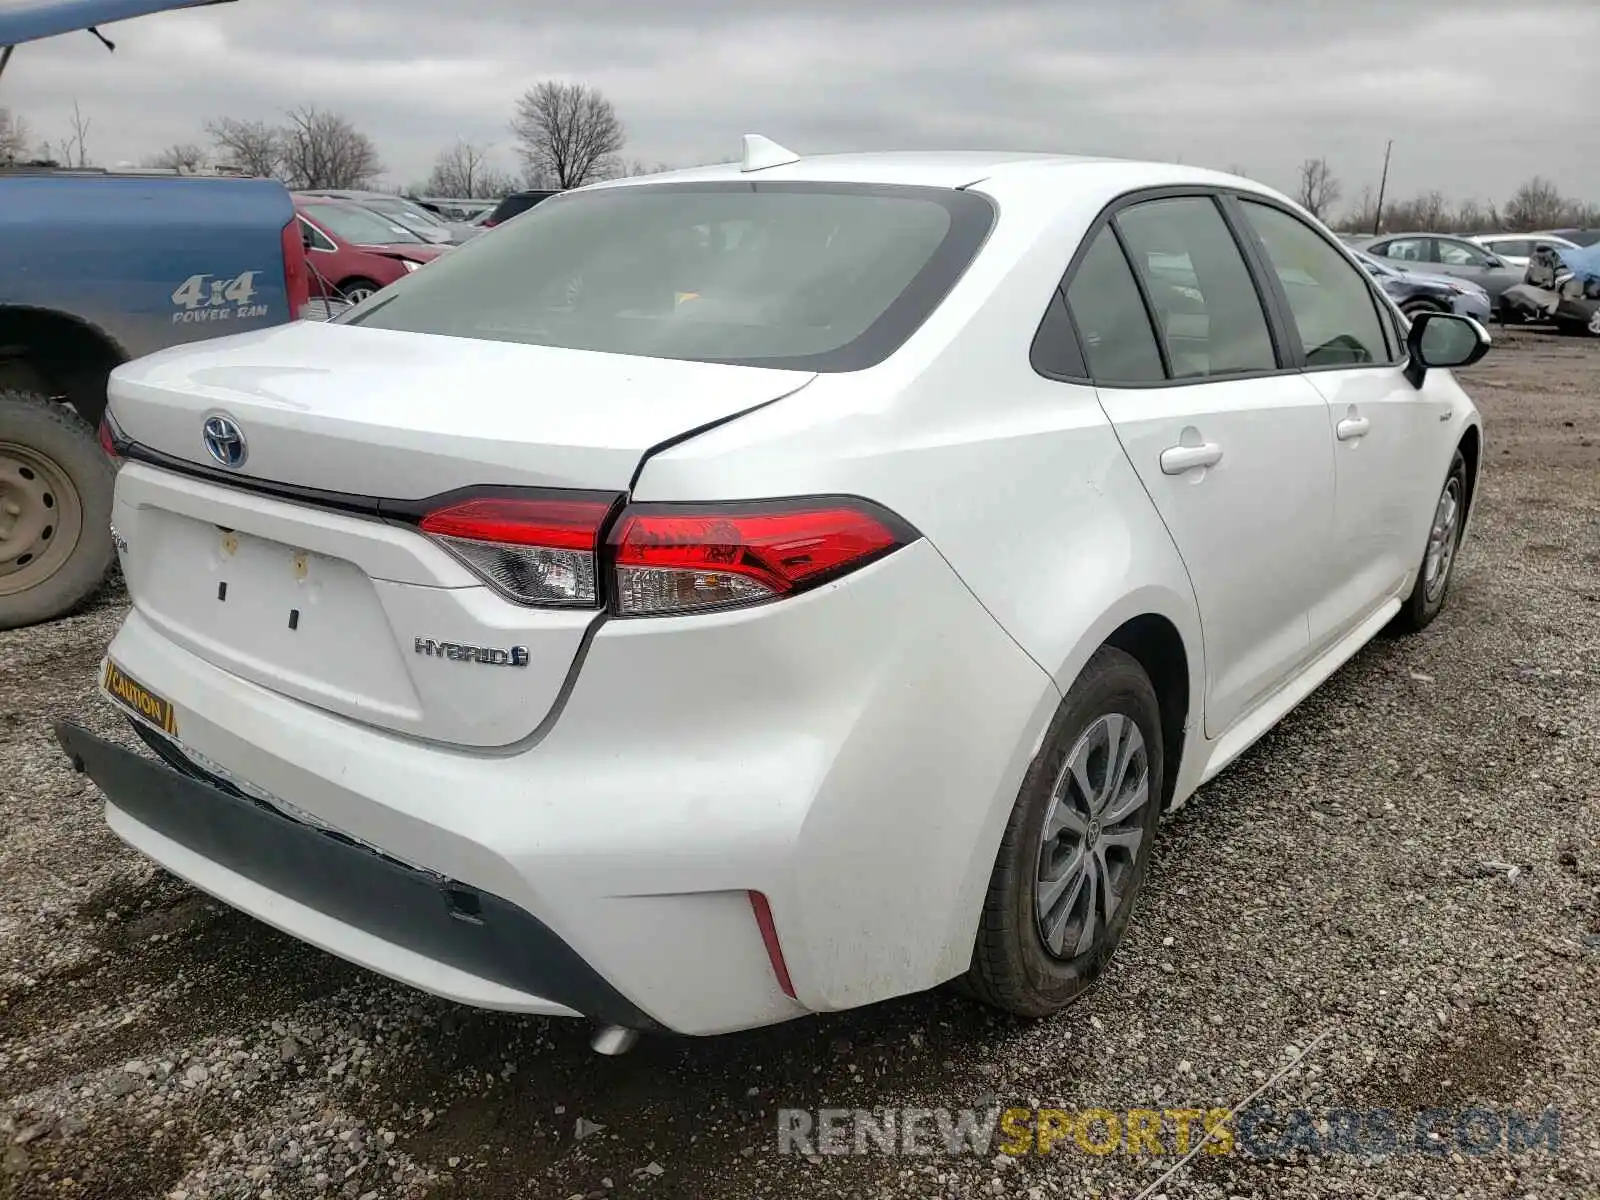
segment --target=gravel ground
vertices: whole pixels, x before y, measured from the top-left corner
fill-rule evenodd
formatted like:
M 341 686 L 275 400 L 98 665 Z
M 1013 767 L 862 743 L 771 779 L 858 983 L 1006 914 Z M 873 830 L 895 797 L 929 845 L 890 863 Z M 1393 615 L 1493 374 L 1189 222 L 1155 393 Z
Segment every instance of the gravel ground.
M 62 714 L 128 740 L 93 690 L 96 662 L 127 604 L 115 586 L 81 616 L 0 637 L 0 786 L 6 820 L 0 870 L 0 1197 L 434 1197 L 470 1200 L 522 1197 L 1138 1196 L 1178 1160 L 1175 1154 L 1093 1156 L 1068 1143 L 1047 1157 L 1003 1155 L 810 1157 L 778 1153 L 777 1109 L 1008 1104 L 1110 1109 L 1232 1106 L 1320 1036 L 1309 1056 L 1262 1097 L 1276 1108 L 1387 1107 L 1398 1112 L 1477 1105 L 1563 1113 L 1556 1153 L 1201 1155 L 1150 1194 L 1177 1197 L 1600 1197 L 1600 788 L 1594 776 L 1600 722 L 1600 344 L 1515 331 L 1469 377 L 1486 419 L 1491 452 L 1479 512 L 1445 615 L 1421 636 L 1373 644 L 1167 824 L 1141 910 L 1112 969 L 1094 993 L 1057 1020 L 1025 1026 L 943 993 L 709 1042 L 650 1038 L 620 1060 L 592 1056 L 584 1025 L 473 1012 L 393 985 L 289 940 L 152 869 L 103 828 L 93 787 L 67 769 L 47 725 Z

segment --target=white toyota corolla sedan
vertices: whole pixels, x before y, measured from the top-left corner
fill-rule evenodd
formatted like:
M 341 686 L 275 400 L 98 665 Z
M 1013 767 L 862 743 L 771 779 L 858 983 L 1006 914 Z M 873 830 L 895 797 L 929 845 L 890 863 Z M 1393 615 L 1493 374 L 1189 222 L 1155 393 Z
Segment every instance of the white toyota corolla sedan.
M 1384 627 L 1422 628 L 1443 605 L 1484 457 L 1479 414 L 1447 370 L 1481 358 L 1489 335 L 1464 316 L 1402 317 L 1340 243 L 1291 201 L 1251 181 L 1188 167 L 1071 157 L 921 153 L 802 158 L 752 136 L 742 162 L 590 187 L 555 198 L 327 323 L 302 323 L 166 351 L 117 370 L 104 440 L 121 457 L 113 524 L 134 607 L 107 652 L 102 683 L 152 751 L 138 755 L 63 723 L 60 741 L 106 796 L 106 820 L 125 841 L 199 888 L 333 954 L 470 1006 L 592 1018 L 615 1047 L 641 1029 L 705 1035 L 865 1004 L 952 981 L 1019 1015 L 1058 1011 L 1094 981 L 1122 936 L 1143 884 L 1159 817 L 1227 765 Z

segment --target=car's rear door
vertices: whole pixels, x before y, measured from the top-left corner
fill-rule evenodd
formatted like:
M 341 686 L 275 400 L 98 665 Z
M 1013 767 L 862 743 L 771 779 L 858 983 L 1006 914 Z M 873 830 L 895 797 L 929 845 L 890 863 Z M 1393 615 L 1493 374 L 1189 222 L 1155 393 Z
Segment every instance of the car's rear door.
M 1216 195 L 1200 192 L 1134 198 L 1092 230 L 1065 283 L 1066 297 L 1102 407 L 1183 557 L 1200 606 L 1207 671 L 1205 733 L 1217 737 L 1289 677 L 1308 658 L 1310 609 L 1326 586 L 1325 546 L 1333 516 L 1332 448 L 1325 401 L 1298 372 L 1283 364 L 1258 291 Z

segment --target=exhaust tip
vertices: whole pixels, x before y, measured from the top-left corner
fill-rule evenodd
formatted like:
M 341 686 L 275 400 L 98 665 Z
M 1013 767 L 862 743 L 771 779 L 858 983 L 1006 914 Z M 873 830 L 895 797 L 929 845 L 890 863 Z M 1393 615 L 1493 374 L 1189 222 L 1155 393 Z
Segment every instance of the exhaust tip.
M 613 1025 L 606 1025 L 597 1030 L 591 1041 L 591 1047 L 596 1053 L 607 1056 L 619 1056 L 631 1050 L 636 1044 L 639 1038 L 639 1031 Z

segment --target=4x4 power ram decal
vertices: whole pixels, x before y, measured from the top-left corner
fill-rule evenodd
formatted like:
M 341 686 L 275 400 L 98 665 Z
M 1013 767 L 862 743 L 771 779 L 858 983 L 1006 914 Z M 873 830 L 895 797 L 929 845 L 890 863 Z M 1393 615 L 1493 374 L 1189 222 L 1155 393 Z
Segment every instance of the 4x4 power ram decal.
M 202 274 L 192 275 L 171 294 L 172 303 L 180 309 L 172 315 L 172 324 L 243 320 L 268 316 L 268 305 L 250 303 L 256 293 L 255 280 L 261 271 L 247 271 L 231 278 Z

